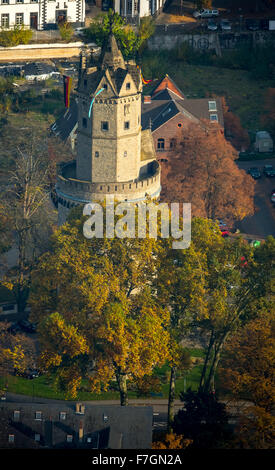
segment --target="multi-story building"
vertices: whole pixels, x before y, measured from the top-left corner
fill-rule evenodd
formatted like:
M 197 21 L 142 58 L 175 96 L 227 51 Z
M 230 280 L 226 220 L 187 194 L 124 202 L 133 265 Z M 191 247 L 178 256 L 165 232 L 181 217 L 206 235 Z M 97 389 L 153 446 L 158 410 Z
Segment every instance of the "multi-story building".
M 134 19 L 138 19 L 143 17 L 156 14 L 161 11 L 164 5 L 166 0 L 113 0 L 113 7 L 115 11 L 128 20 Z
M 10 29 L 17 25 L 19 26 L 23 25 L 28 28 L 39 30 L 55 28 L 58 23 L 63 21 L 67 21 L 71 23 L 75 26 L 83 26 L 85 21 L 85 0 L 0 0 L 0 27 L 6 29 Z

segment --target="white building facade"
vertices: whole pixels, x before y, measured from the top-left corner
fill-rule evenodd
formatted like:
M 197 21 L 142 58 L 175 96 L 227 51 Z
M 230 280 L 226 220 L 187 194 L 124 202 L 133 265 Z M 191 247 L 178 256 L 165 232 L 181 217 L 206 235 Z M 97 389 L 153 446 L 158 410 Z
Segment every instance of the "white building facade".
M 166 0 L 114 0 L 113 4 L 115 12 L 128 19 L 133 18 L 141 18 L 147 16 L 154 15 L 161 11 L 164 5 Z
M 4 29 L 11 29 L 15 26 L 25 25 L 25 27 L 39 30 L 48 29 L 56 29 L 58 22 L 67 21 L 71 23 L 75 26 L 84 26 L 85 18 L 85 0 L 4 0 L 0 0 L 0 26 Z

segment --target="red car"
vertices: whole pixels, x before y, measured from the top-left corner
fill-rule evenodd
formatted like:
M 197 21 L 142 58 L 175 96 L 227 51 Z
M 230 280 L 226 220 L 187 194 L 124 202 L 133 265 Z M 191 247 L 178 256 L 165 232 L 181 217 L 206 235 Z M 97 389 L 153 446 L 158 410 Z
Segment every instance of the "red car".
M 221 235 L 224 237 L 228 237 L 229 235 L 229 231 L 227 227 L 223 225 L 220 225 L 219 228 L 221 232 Z

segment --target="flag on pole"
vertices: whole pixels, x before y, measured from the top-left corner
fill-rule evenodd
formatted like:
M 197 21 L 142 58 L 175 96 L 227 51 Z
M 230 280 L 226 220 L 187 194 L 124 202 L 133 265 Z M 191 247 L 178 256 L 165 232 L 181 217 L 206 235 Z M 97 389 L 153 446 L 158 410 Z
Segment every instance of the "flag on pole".
M 72 77 L 67 76 L 63 75 L 64 91 L 64 99 L 65 107 L 68 108 L 69 108 L 70 104 L 70 95 L 72 84 Z
M 141 70 L 139 66 L 136 67 L 140 70 L 141 77 L 143 84 L 146 84 L 144 85 L 148 84 L 154 80 L 148 80 L 144 79 L 143 75 L 142 74 Z

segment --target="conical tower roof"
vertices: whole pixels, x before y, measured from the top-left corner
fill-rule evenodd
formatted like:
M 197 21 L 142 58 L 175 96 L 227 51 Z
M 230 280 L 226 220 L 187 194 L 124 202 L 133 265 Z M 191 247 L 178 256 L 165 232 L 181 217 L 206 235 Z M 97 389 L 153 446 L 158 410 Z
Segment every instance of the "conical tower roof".
M 119 68 L 123 68 L 124 69 L 126 68 L 124 60 L 121 52 L 119 48 L 118 47 L 117 42 L 113 33 L 111 32 L 108 37 L 106 42 L 102 50 L 101 63 L 102 68 L 109 68 L 115 70 Z

